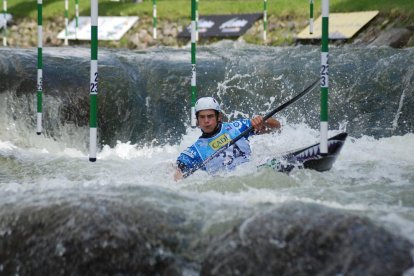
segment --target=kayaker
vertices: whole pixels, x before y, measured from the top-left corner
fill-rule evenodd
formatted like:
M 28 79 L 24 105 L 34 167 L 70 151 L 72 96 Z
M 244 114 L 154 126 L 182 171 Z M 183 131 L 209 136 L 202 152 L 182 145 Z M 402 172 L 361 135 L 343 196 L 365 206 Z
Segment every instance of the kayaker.
M 230 122 L 222 122 L 223 117 L 220 108 L 220 104 L 212 97 L 203 97 L 198 99 L 195 105 L 195 109 L 198 127 L 202 130 L 202 134 L 196 142 L 181 153 L 177 159 L 177 169 L 174 175 L 176 181 L 182 179 L 184 174 L 195 166 L 200 164 L 216 151 L 253 125 L 253 130 L 247 136 L 240 139 L 221 154 L 208 162 L 201 169 L 213 174 L 221 170 L 231 170 L 243 163 L 249 161 L 251 153 L 248 137 L 254 134 L 260 134 L 267 133 L 281 126 L 279 121 L 273 118 L 269 118 L 264 122 L 262 116 L 257 116 L 252 119 L 241 119 Z

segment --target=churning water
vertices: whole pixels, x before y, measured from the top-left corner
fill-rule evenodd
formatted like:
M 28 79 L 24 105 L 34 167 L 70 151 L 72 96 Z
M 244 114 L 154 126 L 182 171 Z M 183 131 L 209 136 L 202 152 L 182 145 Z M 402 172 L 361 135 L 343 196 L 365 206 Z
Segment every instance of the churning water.
M 276 116 L 284 125 L 280 132 L 252 137 L 252 161 L 230 173 L 210 176 L 200 170 L 181 182 L 173 182 L 174 163 L 179 153 L 196 140 L 201 130 L 189 128 L 190 58 L 189 49 L 160 48 L 146 51 L 99 50 L 99 141 L 98 162 L 88 162 L 89 76 L 89 48 L 46 48 L 44 52 L 44 135 L 35 135 L 35 110 L 36 54 L 34 50 L 0 49 L 0 270 L 7 274 L 25 275 L 40 273 L 55 274 L 89 274 L 93 272 L 112 275 L 149 274 L 216 275 L 257 272 L 262 275 L 291 273 L 300 275 L 327 274 L 370 275 L 413 274 L 414 208 L 414 49 L 397 50 L 389 48 L 342 48 L 330 49 L 330 136 L 346 130 L 349 136 L 333 168 L 324 173 L 308 170 L 295 170 L 288 175 L 268 170 L 257 171 L 256 165 L 266 158 L 318 142 L 319 100 L 318 88 Z M 300 92 L 319 76 L 319 49 L 315 47 L 274 48 L 226 43 L 198 49 L 197 82 L 199 96 L 212 95 L 221 101 L 227 119 L 264 114 Z M 378 248 L 363 253 L 371 258 L 365 263 L 352 243 L 359 243 L 364 249 L 378 243 L 388 252 L 400 252 L 401 256 L 383 260 Z M 278 214 L 265 246 L 246 234 L 261 236 L 268 225 L 258 218 L 270 213 Z M 290 240 L 272 237 L 293 227 L 299 228 L 296 256 L 287 249 Z M 350 226 L 345 232 L 331 226 L 345 220 L 354 224 L 362 218 L 366 233 Z M 337 237 L 342 243 L 330 242 L 332 251 L 308 234 L 310 230 L 322 236 Z M 267 252 L 270 244 L 281 254 L 267 261 L 267 269 L 259 259 L 260 252 Z M 374 235 L 378 229 L 390 234 L 393 242 L 385 244 Z M 301 217 L 297 225 L 290 209 L 303 214 L 318 206 L 314 215 Z M 218 260 L 224 250 L 235 258 Z M 234 230 L 241 242 L 230 243 Z M 250 244 L 254 245 L 255 255 L 245 253 Z M 321 224 L 322 218 L 326 211 L 331 219 Z M 311 243 L 317 250 L 310 250 L 305 243 Z M 355 240 L 354 233 L 365 233 Z M 320 252 L 331 252 L 322 259 Z M 347 252 L 347 261 L 339 252 Z M 289 223 L 277 224 L 290 219 Z M 385 262 L 390 270 L 383 268 Z

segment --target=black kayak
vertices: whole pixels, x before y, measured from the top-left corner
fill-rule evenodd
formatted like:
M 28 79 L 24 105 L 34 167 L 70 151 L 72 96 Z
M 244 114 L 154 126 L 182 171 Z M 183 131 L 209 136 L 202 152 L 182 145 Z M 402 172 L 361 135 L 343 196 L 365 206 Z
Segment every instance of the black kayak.
M 278 157 L 276 157 L 258 166 L 257 168 L 270 167 L 279 172 L 289 172 L 295 168 L 304 169 L 312 169 L 321 172 L 330 170 L 337 158 L 347 137 L 347 133 L 341 133 L 328 139 L 328 154 L 320 154 L 320 145 L 319 143 L 303 148 L 285 153 Z

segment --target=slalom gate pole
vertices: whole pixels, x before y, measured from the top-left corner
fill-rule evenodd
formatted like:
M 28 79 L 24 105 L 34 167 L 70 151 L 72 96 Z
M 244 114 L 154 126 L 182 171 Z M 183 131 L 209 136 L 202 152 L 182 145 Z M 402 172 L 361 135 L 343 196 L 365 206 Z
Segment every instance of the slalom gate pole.
M 76 41 L 78 37 L 77 34 L 78 36 L 79 19 L 79 0 L 75 0 L 75 37 Z
M 153 0 L 153 39 L 157 39 L 157 7 L 156 0 Z
M 313 34 L 314 26 L 314 0 L 310 0 L 310 9 L 309 26 L 309 33 L 312 34 Z
M 7 13 L 7 0 L 3 0 L 3 24 L 4 22 L 3 31 L 3 46 L 6 47 L 7 45 Z
M 96 161 L 97 143 L 97 104 L 98 82 L 98 0 L 91 0 L 91 55 L 90 78 L 90 132 L 89 155 L 89 161 L 94 162 Z
M 267 38 L 267 0 L 264 0 L 264 4 L 263 8 L 264 6 L 263 13 L 263 39 L 266 44 Z
M 42 52 L 42 41 L 43 37 L 42 32 L 43 31 L 42 24 L 42 0 L 37 0 L 38 20 L 38 44 L 37 67 L 37 124 L 36 131 L 37 135 L 40 135 L 42 131 L 42 100 L 43 80 L 42 82 L 43 77 Z
M 199 41 L 199 25 L 198 27 L 199 21 L 199 0 L 196 0 L 196 19 L 195 17 L 196 25 L 196 41 Z
M 191 79 L 191 125 L 192 127 L 196 127 L 195 103 L 196 101 L 197 96 L 196 87 L 196 0 L 191 0 L 191 74 L 192 72 Z
M 329 49 L 328 43 L 329 37 L 329 0 L 322 0 L 322 37 L 321 60 L 321 68 L 320 72 L 321 76 L 321 102 L 320 125 L 320 148 L 321 154 L 327 154 L 328 152 L 328 114 L 328 98 L 329 76 L 328 72 L 329 66 L 329 57 L 328 53 Z
M 64 45 L 68 45 L 68 7 L 69 5 L 68 0 L 65 0 L 65 10 L 64 14 L 65 18 L 65 34 Z

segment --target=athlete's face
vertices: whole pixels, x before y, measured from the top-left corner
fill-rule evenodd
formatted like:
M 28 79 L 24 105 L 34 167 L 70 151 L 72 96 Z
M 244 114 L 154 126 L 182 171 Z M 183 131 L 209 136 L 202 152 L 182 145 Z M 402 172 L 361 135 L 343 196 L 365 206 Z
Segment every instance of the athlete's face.
M 198 112 L 198 116 L 197 118 L 199 127 L 203 130 L 203 132 L 207 134 L 212 133 L 215 129 L 218 123 L 218 116 L 216 116 L 216 114 L 215 110 L 210 109 L 212 110 L 203 110 Z

